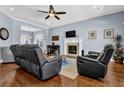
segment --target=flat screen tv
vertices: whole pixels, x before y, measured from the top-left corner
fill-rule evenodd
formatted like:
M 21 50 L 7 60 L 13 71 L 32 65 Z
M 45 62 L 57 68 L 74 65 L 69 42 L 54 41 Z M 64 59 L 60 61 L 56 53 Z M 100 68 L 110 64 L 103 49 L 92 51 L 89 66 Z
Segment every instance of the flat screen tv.
M 74 30 L 72 31 L 67 31 L 66 34 L 66 38 L 72 37 L 76 37 L 76 31 Z

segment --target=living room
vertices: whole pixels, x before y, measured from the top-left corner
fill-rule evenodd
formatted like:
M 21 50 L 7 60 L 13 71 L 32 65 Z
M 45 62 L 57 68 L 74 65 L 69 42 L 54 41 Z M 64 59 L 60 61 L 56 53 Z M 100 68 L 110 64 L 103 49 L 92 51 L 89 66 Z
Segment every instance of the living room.
M 0 72 L 1 76 L 0 85 L 2 87 L 84 87 L 112 87 L 124 87 L 124 78 L 123 73 L 124 64 L 123 66 L 124 60 L 124 13 L 124 5 L 115 6 L 117 5 L 105 5 L 107 6 L 101 5 L 27 5 L 0 5 L 0 26 L 1 24 L 0 33 Z M 114 59 L 116 52 L 117 48 L 121 50 L 121 60 Z M 122 38 L 119 43 L 114 40 L 118 38 Z M 38 60 L 40 60 L 40 67 L 36 66 Z M 87 56 L 95 56 L 98 54 L 97 58 L 91 58 Z M 28 69 L 28 65 L 29 65 L 31 60 L 33 64 Z M 43 71 L 39 72 L 41 66 Z M 88 55 L 89 51 L 93 53 Z M 29 69 L 33 68 L 34 72 Z M 104 51 L 104 55 L 100 56 Z M 29 62 L 27 66 L 27 60 Z M 53 60 L 54 56 L 56 59 Z

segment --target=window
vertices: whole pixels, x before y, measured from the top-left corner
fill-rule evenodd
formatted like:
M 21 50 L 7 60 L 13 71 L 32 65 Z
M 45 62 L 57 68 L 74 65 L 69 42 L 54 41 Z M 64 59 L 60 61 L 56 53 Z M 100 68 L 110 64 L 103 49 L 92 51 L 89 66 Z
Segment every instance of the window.
M 21 30 L 21 40 L 20 38 L 21 44 L 33 44 L 33 37 L 34 33 L 41 30 L 41 29 L 30 27 L 32 26 L 23 25 L 22 24 L 20 28 Z M 44 36 L 39 35 L 41 36 L 37 36 L 36 39 L 35 44 L 38 44 L 40 47 L 42 44 L 41 40 L 42 41 L 41 39 L 43 38 L 40 38 Z
M 44 39 L 43 34 L 37 34 L 35 35 L 35 39 L 34 43 L 40 45 L 38 46 L 43 47 Z
M 32 36 L 28 34 L 21 34 L 21 44 L 32 44 Z

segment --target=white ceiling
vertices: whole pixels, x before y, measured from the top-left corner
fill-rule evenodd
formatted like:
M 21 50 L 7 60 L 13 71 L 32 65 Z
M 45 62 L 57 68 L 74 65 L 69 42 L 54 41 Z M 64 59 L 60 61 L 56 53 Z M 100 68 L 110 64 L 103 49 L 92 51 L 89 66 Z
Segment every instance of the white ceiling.
M 29 22 L 44 26 L 45 27 L 54 27 L 67 24 L 79 21 L 84 20 L 95 17 L 106 15 L 114 13 L 121 11 L 124 11 L 124 6 L 120 5 L 116 6 L 118 5 L 110 5 L 102 6 L 104 5 L 94 6 L 97 8 L 93 8 L 93 6 L 89 5 L 54 5 L 54 9 L 57 11 L 66 11 L 67 14 L 63 15 L 58 15 L 60 18 L 60 20 L 58 20 L 54 18 L 50 18 L 47 20 L 45 20 L 45 16 L 46 18 L 47 14 L 42 13 L 36 11 L 38 10 L 48 11 L 49 10 L 49 6 L 47 5 L 1 5 L 0 8 L 0 10 L 4 12 L 10 16 L 24 20 L 29 21 Z M 14 8 L 13 12 L 12 10 L 11 12 L 10 8 Z

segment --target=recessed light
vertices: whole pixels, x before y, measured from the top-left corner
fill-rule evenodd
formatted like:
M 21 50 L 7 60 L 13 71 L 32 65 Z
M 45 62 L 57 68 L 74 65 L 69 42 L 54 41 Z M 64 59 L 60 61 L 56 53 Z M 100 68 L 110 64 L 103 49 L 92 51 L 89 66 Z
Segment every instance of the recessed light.
M 10 10 L 13 11 L 15 9 L 11 7 Z
M 98 7 L 94 6 L 92 6 L 93 9 L 94 7 L 94 9 Z
M 124 22 L 122 23 L 123 25 L 124 23 Z
M 97 6 L 99 5 L 95 6 L 92 6 L 93 10 L 94 9 L 100 10 L 101 6 Z

